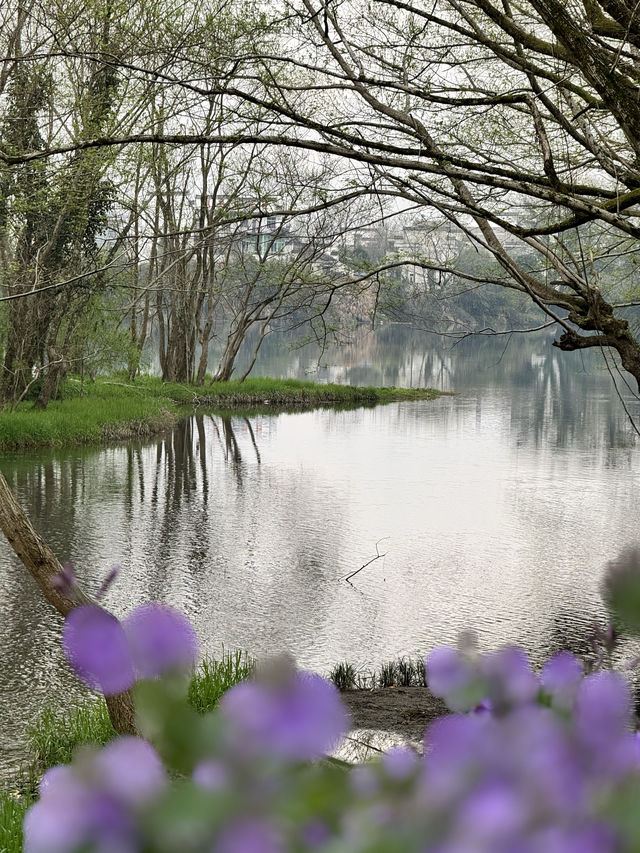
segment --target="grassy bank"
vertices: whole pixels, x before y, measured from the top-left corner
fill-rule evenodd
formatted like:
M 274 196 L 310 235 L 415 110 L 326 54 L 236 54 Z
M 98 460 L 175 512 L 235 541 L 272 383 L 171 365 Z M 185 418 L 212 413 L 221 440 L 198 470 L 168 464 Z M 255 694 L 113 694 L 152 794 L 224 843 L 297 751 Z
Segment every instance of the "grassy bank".
M 100 443 L 148 437 L 160 433 L 174 425 L 180 416 L 195 408 L 235 410 L 257 408 L 262 411 L 308 408 L 327 405 L 354 406 L 373 405 L 405 400 L 432 399 L 440 394 L 432 389 L 408 389 L 361 387 L 261 378 L 210 384 L 201 387 L 177 383 L 163 383 L 159 378 L 144 376 L 131 383 L 122 378 L 99 378 L 94 382 L 81 383 L 73 378 L 67 379 L 61 391 L 61 398 L 51 402 L 45 411 L 34 411 L 32 402 L 24 401 L 13 411 L 0 411 L 0 450 L 87 443 Z

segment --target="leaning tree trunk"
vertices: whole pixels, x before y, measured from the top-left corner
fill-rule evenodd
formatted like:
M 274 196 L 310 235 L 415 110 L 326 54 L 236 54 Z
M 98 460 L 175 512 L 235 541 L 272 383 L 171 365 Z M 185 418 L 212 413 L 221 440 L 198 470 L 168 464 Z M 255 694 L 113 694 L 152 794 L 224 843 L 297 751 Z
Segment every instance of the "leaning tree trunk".
M 98 606 L 75 582 L 72 588 L 70 597 L 57 588 L 53 580 L 62 570 L 62 566 L 52 550 L 36 531 L 11 490 L 4 476 L 0 472 L 0 525 L 9 543 L 25 567 L 37 583 L 48 602 L 64 617 L 78 604 L 90 604 Z M 121 734 L 137 734 L 133 704 L 130 691 L 115 696 L 105 697 L 111 720 L 115 730 Z

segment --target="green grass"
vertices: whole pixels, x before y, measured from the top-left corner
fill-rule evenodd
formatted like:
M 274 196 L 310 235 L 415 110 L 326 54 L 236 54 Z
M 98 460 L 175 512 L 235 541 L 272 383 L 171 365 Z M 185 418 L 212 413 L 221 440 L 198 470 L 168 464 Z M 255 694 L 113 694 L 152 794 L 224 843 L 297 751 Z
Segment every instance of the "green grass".
M 197 712 L 206 713 L 215 707 L 224 693 L 232 686 L 250 677 L 255 669 L 255 661 L 245 652 L 236 651 L 232 652 L 224 652 L 221 660 L 207 658 L 203 660 L 191 679 L 188 691 L 188 702 Z
M 347 404 L 352 405 L 384 403 L 406 400 L 432 399 L 440 395 L 435 389 L 413 389 L 383 388 L 315 383 L 289 379 L 282 380 L 257 377 L 247 379 L 243 382 L 216 383 L 204 386 L 200 391 L 200 399 L 210 404 L 223 406 L 231 404 L 235 406 L 262 405 L 277 406 L 309 406 L 327 404 Z
M 116 384 L 116 380 L 98 380 L 94 383 L 87 383 L 81 388 L 80 383 L 70 379 L 63 386 L 61 399 L 52 401 L 44 412 L 35 410 L 31 402 L 23 402 L 14 411 L 0 410 L 0 449 L 20 449 L 39 446 L 57 446 L 82 443 L 98 443 L 112 439 L 135 438 L 153 434 L 174 424 L 177 419 L 178 407 L 169 396 L 139 388 Z
M 23 833 L 22 826 L 25 813 L 31 801 L 27 798 L 15 796 L 4 792 L 0 792 L 0 853 L 21 853 L 23 849 Z
M 356 689 L 358 686 L 358 675 L 355 668 L 351 663 L 345 662 L 340 662 L 333 667 L 328 676 L 329 680 L 341 691 Z
M 71 762 L 75 748 L 82 744 L 104 745 L 116 735 L 111 723 L 104 699 L 85 701 L 71 710 L 55 711 L 49 708 L 44 709 L 27 730 L 27 742 L 38 772 L 42 772 L 54 765 Z M 188 688 L 188 702 L 199 713 L 206 713 L 214 708 L 226 690 L 249 677 L 254 672 L 255 662 L 244 651 L 223 652 L 221 659 L 204 658 L 192 676 Z
M 353 664 L 345 661 L 338 664 L 330 671 L 328 677 L 339 690 L 366 689 L 418 686 L 423 688 L 426 684 L 424 659 L 413 660 L 405 657 L 383 663 L 378 670 L 356 669 Z
M 122 377 L 100 377 L 94 382 L 67 379 L 61 390 L 61 398 L 51 402 L 45 411 L 34 410 L 32 401 L 24 401 L 14 411 L 0 410 L 0 450 L 24 449 L 30 447 L 105 442 L 141 438 L 158 433 L 172 426 L 187 407 L 191 410 L 203 407 L 229 410 L 250 409 L 268 410 L 309 408 L 325 405 L 351 406 L 372 405 L 404 400 L 431 399 L 440 394 L 432 389 L 405 389 L 364 387 L 259 378 L 210 384 L 199 387 L 190 384 L 164 383 L 159 377 L 141 376 L 133 384 Z
M 57 764 L 68 763 L 72 760 L 73 752 L 78 745 L 91 743 L 103 746 L 117 734 L 111 724 L 106 704 L 103 699 L 81 703 L 71 710 L 57 711 L 47 708 L 42 711 L 27 730 L 27 740 L 29 748 L 33 755 L 38 769 L 43 771 Z

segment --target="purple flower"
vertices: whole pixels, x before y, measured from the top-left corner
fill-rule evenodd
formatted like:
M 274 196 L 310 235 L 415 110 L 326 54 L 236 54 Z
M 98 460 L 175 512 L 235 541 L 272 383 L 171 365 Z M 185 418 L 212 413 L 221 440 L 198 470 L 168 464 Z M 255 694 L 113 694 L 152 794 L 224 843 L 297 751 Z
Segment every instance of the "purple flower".
M 357 765 L 350 771 L 349 781 L 351 789 L 359 798 L 368 799 L 378 794 L 380 790 L 380 781 L 377 775 L 370 766 L 366 764 Z
M 74 596 L 74 590 L 76 583 L 75 571 L 72 563 L 69 562 L 63 565 L 60 571 L 51 577 L 51 583 L 53 587 L 66 597 L 73 600 Z
M 222 762 L 211 759 L 207 759 L 202 761 L 194 768 L 192 776 L 193 781 L 200 787 L 213 791 L 223 790 L 229 780 L 229 771 Z
M 492 732 L 495 722 L 490 714 L 455 715 L 443 716 L 431 723 L 425 732 L 424 747 L 426 779 L 430 793 L 429 798 L 434 805 L 440 804 L 441 807 L 458 797 L 466 787 L 469 778 L 476 774 L 478 766 L 482 766 L 482 752 L 488 745 L 490 751 L 494 750 Z
M 111 569 L 106 576 L 96 594 L 96 600 L 102 600 L 117 577 L 120 571 L 120 567 L 116 565 L 111 568 Z
M 555 704 L 562 708 L 569 709 L 573 704 L 584 675 L 582 665 L 578 659 L 571 653 L 567 651 L 561 651 L 550 658 L 543 668 L 541 675 L 541 683 L 546 692 L 550 694 Z
M 220 705 L 221 711 L 228 723 L 232 738 L 239 748 L 251 748 L 282 759 L 305 760 L 321 756 L 332 748 L 348 728 L 348 715 L 337 690 L 332 684 L 314 673 L 295 672 L 283 683 L 246 682 L 235 686 L 224 695 Z
M 316 849 L 322 847 L 330 841 L 331 837 L 331 831 L 326 822 L 320 819 L 312 819 L 301 827 L 300 836 L 304 848 Z
M 54 768 L 41 786 L 41 799 L 26 812 L 24 823 L 24 853 L 75 853 L 80 849 L 89 849 L 97 851 L 117 851 L 121 853 L 136 853 L 137 847 L 135 826 L 127 807 L 102 790 L 91 785 L 87 779 L 76 777 L 71 768 Z
M 498 844 L 514 840 L 525 827 L 529 814 L 528 806 L 514 786 L 503 782 L 489 781 L 476 786 L 458 810 L 456 832 L 463 838 L 494 844 Z
M 383 757 L 383 765 L 386 775 L 391 779 L 401 781 L 409 779 L 414 773 L 418 765 L 418 758 L 414 750 L 407 747 L 396 747 L 387 751 Z
M 620 850 L 620 844 L 611 828 L 601 823 L 587 821 L 586 825 L 574 826 L 552 826 L 543 829 L 533 837 L 530 849 L 533 853 L 615 853 Z
M 584 679 L 580 685 L 576 700 L 575 709 L 576 727 L 584 742 L 604 745 L 629 732 L 631 716 L 631 696 L 628 683 L 619 673 L 607 671 L 593 674 Z
M 113 615 L 98 607 L 90 605 L 83 605 L 73 609 L 66 618 L 63 630 L 63 646 L 67 659 L 76 673 L 86 684 L 108 696 L 120 693 L 130 688 L 136 679 L 129 644 L 122 625 Z
M 85 683 L 107 695 L 113 695 L 129 689 L 137 678 L 155 678 L 170 670 L 191 667 L 197 658 L 198 644 L 194 629 L 186 618 L 172 607 L 156 604 L 146 604 L 134 610 L 122 624 L 111 614 L 97 606 L 85 605 L 73 609 L 66 618 L 63 634 L 63 643 L 66 657 L 77 674 Z
M 558 811 L 567 816 L 578 813 L 585 803 L 584 763 L 564 719 L 551 709 L 536 705 L 520 706 L 500 721 L 499 737 L 501 741 L 504 761 L 530 801 L 548 812 Z
M 113 740 L 95 757 L 93 766 L 102 789 L 115 798 L 133 806 L 140 806 L 151 800 L 163 790 L 169 780 L 160 759 L 154 748 L 144 739 L 131 736 L 123 736 Z
M 213 853 L 283 853 L 284 848 L 278 832 L 268 823 L 264 820 L 256 818 L 247 818 L 231 825 L 224 830 L 213 847 Z
M 475 676 L 471 666 L 467 659 L 456 649 L 446 646 L 442 646 L 431 651 L 425 661 L 426 680 L 429 688 L 434 695 L 444 699 L 451 710 L 458 711 L 467 711 L 477 703 L 477 698 L 475 694 L 468 696 L 469 691 L 473 684 Z
M 62 790 L 65 785 L 73 786 L 75 783 L 75 777 L 70 766 L 66 765 L 57 765 L 45 771 L 40 781 L 38 788 L 41 800 L 51 789 Z
M 481 671 L 487 682 L 489 695 L 494 707 L 499 710 L 532 702 L 536 698 L 539 688 L 538 680 L 531 669 L 530 663 L 525 653 L 521 648 L 513 646 L 505 646 L 484 656 L 481 663 Z
M 155 678 L 170 670 L 191 668 L 197 659 L 198 653 L 198 643 L 196 634 L 189 620 L 177 610 L 169 606 L 156 604 L 145 604 L 133 611 L 124 621 L 124 628 L 138 676 L 147 679 Z
M 76 779 L 70 768 L 59 766 L 47 771 L 40 784 L 41 799 L 30 807 L 25 816 L 24 825 L 24 853 L 73 853 L 85 840 L 90 828 L 88 813 L 91 799 L 91 792 Z

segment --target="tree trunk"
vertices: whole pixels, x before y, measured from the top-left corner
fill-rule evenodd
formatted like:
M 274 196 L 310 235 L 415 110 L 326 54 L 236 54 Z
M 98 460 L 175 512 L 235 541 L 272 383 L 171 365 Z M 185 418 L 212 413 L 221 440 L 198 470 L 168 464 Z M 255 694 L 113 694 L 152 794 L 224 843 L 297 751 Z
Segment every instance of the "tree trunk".
M 0 472 L 0 526 L 13 550 L 39 586 L 45 598 L 64 617 L 76 606 L 83 604 L 98 605 L 75 583 L 70 591 L 73 597 L 69 597 L 57 588 L 53 580 L 62 570 L 62 566 L 52 550 L 36 531 L 11 490 L 4 476 Z M 105 697 L 111 720 L 115 730 L 120 734 L 136 734 L 135 715 L 131 694 L 127 691 L 115 696 Z
M 210 383 L 219 382 L 226 382 L 230 380 L 235 368 L 235 361 L 247 333 L 252 323 L 247 318 L 243 317 L 237 321 L 237 325 L 235 330 L 229 334 L 225 348 L 219 362 L 218 367 Z
M 48 347 L 48 362 L 44 380 L 42 384 L 40 392 L 34 404 L 34 408 L 40 410 L 45 410 L 50 402 L 57 394 L 60 377 L 63 371 L 63 361 L 60 355 L 53 347 Z

